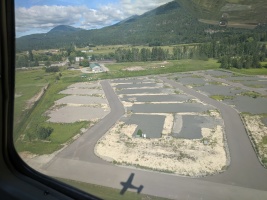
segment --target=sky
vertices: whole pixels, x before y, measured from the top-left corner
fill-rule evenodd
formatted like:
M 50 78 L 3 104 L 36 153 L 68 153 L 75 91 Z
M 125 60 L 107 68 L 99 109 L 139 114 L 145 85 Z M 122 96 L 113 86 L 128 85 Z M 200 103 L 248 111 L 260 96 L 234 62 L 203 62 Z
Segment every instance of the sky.
M 15 0 L 16 35 L 16 37 L 37 33 L 45 33 L 47 32 L 56 26 L 61 25 L 69 25 L 75 27 L 83 28 L 88 30 L 100 28 L 111 25 L 134 15 L 140 15 L 159 6 L 171 1 L 173 0 Z

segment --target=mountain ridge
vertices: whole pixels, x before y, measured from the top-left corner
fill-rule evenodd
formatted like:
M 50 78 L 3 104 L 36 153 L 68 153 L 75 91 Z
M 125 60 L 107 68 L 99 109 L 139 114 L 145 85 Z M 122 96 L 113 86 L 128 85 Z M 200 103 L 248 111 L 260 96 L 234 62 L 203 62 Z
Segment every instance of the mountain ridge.
M 74 26 L 64 25 L 59 25 L 53 28 L 49 31 L 48 30 L 47 34 L 60 33 L 58 32 L 62 33 L 61 32 L 67 33 L 65 32 L 74 32 L 82 30 L 86 30 L 85 29 L 73 27 Z
M 90 44 L 99 45 L 116 45 L 121 44 L 144 45 L 169 45 L 183 43 L 200 43 L 209 41 L 211 37 L 216 37 L 220 38 L 223 35 L 232 34 L 236 32 L 245 32 L 245 29 L 234 30 L 230 28 L 221 27 L 217 25 L 211 25 L 199 22 L 198 18 L 185 6 L 182 0 L 175 0 L 138 16 L 134 15 L 113 25 L 101 28 L 101 29 L 88 30 L 63 26 L 65 28 L 70 30 L 68 32 L 51 30 L 53 34 L 49 33 L 25 36 L 16 39 L 16 44 L 17 50 L 20 51 L 35 49 L 64 48 L 73 44 L 83 47 Z M 209 29 L 213 30 L 208 33 Z M 209 33 L 213 31 L 213 35 Z

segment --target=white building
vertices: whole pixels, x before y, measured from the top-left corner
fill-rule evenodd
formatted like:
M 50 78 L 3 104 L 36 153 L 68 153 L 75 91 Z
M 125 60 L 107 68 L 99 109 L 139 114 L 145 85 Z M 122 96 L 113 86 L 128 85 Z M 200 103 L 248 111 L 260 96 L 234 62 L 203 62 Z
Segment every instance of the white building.
M 75 57 L 75 61 L 78 62 L 82 61 L 83 59 L 84 61 L 84 57 Z

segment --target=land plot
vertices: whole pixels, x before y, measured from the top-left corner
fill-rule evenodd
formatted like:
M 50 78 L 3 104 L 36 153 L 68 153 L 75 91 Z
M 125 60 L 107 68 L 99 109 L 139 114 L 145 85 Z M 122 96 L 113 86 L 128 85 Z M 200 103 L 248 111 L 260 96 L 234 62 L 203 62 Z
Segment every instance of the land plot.
M 253 97 L 243 96 L 237 96 L 233 99 L 229 99 L 225 100 L 228 104 L 235 105 L 238 111 L 243 112 L 247 112 L 253 114 L 262 114 L 267 113 L 267 98 L 263 97 L 251 98 Z
M 101 95 L 99 94 L 104 95 L 104 92 L 102 90 L 92 89 L 74 88 L 68 88 L 68 89 L 61 91 L 60 94 L 64 94 L 77 95 Z
M 84 96 L 70 95 L 72 96 L 67 96 L 63 98 L 56 101 L 55 104 L 81 104 L 85 105 L 92 104 L 108 104 L 108 101 L 105 99 L 100 97 L 92 96 Z
M 233 82 L 238 81 L 258 81 L 259 79 L 258 77 L 252 76 L 236 76 L 232 74 L 232 76 L 224 77 L 225 80 L 235 81 Z
M 129 84 L 133 83 L 131 84 L 138 83 L 147 83 L 147 82 L 151 83 L 152 82 L 153 84 L 154 80 L 147 78 L 134 78 L 136 79 L 131 78 L 129 79 L 119 79 L 110 81 L 113 83 L 122 84 L 128 83 Z
M 221 77 L 225 78 L 226 77 L 230 77 L 234 74 L 231 72 L 222 71 L 216 70 L 208 70 L 203 72 L 207 75 L 210 75 L 216 77 Z
M 174 89 L 157 88 L 155 89 L 145 89 L 139 88 L 141 89 L 126 89 L 118 91 L 116 92 L 119 94 L 155 94 L 162 93 L 169 94 L 174 93 Z
M 57 123 L 73 123 L 79 121 L 94 121 L 98 119 L 102 118 L 110 112 L 105 110 L 101 108 L 97 108 L 80 106 L 79 107 L 75 106 L 66 106 L 61 108 L 60 108 L 57 110 L 53 110 L 47 115 L 51 118 L 47 121 Z
M 121 85 L 120 90 L 116 91 L 120 99 L 123 103 L 127 111 L 123 118 L 99 140 L 95 148 L 96 155 L 116 164 L 129 165 L 143 168 L 184 175 L 195 176 L 217 173 L 225 169 L 228 163 L 225 150 L 223 127 L 222 120 L 219 113 L 211 105 L 206 105 L 189 95 L 181 93 L 170 86 L 165 86 L 164 82 L 160 81 L 161 87 L 151 90 L 149 94 L 146 85 L 142 85 L 140 89 L 132 88 L 129 84 L 136 85 L 140 84 L 132 84 L 131 80 L 127 83 L 119 84 L 121 80 L 112 84 L 115 89 L 117 85 Z M 194 80 L 200 77 L 196 77 L 192 78 L 192 73 L 179 75 L 179 77 L 188 77 Z M 177 138 L 172 135 L 174 129 L 178 135 L 181 132 L 183 137 Z M 145 83 L 160 83 L 156 77 Z M 139 129 L 139 133 L 146 134 L 147 138 L 136 137 Z M 211 142 L 208 144 L 203 144 L 202 138 Z M 122 89 L 125 84 L 130 87 Z M 181 117 L 174 119 L 174 115 Z
M 135 88 L 140 87 L 138 88 L 147 87 L 163 87 L 163 84 L 161 83 L 141 83 L 143 84 L 139 83 L 141 84 L 137 83 L 139 84 L 135 83 L 137 84 L 119 84 L 115 86 L 117 90 L 118 89 L 122 89 Z
M 254 88 L 267 88 L 267 80 L 259 80 L 257 81 L 240 81 L 240 83 L 246 86 Z
M 193 176 L 200 176 L 218 173 L 224 170 L 228 163 L 225 150 L 223 135 L 223 130 L 221 126 L 217 126 L 213 130 L 209 129 L 205 129 L 206 138 L 210 141 L 212 145 L 206 145 L 200 140 L 196 140 L 176 139 L 170 136 L 162 138 L 155 138 L 148 139 L 131 137 L 136 129 L 137 125 L 127 125 L 122 122 L 119 122 L 102 137 L 98 142 L 95 148 L 95 151 L 99 157 L 117 164 L 126 165 L 137 167 L 182 175 Z
M 215 124 L 219 125 L 218 121 L 215 121 L 214 118 L 209 117 L 205 116 L 189 115 L 181 115 L 183 116 L 176 115 L 172 133 L 172 136 L 176 138 L 191 139 L 199 139 L 203 138 L 201 131 L 202 128 L 210 128 L 210 129 L 215 127 Z
M 220 85 L 216 85 L 210 84 L 212 85 L 208 85 L 197 87 L 195 87 L 196 89 L 201 91 L 207 94 L 208 95 L 218 95 L 231 96 L 235 96 L 243 92 L 245 90 L 243 90 L 236 88 L 228 86 Z
M 202 78 L 198 78 L 186 77 L 180 77 L 182 78 L 178 78 L 178 81 L 186 85 L 193 85 L 191 86 L 196 85 L 204 85 L 208 82 L 206 81 Z
M 137 134 L 139 129 L 140 130 L 141 130 L 143 134 L 146 134 L 146 137 L 149 138 L 161 138 L 162 134 L 163 126 L 164 126 L 165 116 L 159 115 L 147 115 L 137 114 L 133 114 L 127 119 L 125 119 L 125 123 L 128 125 L 135 124 L 137 125 L 137 127 L 133 134 L 134 138 Z
M 101 85 L 97 83 L 84 82 L 82 83 L 76 83 L 69 86 L 68 88 L 88 88 L 101 89 Z
M 203 104 L 197 103 L 175 103 L 171 104 L 163 103 L 161 104 L 142 104 L 134 105 L 129 109 L 134 113 L 167 113 L 192 112 L 205 112 L 211 109 L 213 109 L 212 107 L 207 105 L 205 107 Z
M 134 101 L 139 102 L 180 102 L 187 101 L 192 98 L 190 96 L 181 94 L 177 95 L 173 95 L 169 94 L 171 95 L 148 95 L 136 96 L 132 96 L 124 95 L 124 97 L 120 99 L 123 101 L 127 101 L 130 102 L 134 100 Z

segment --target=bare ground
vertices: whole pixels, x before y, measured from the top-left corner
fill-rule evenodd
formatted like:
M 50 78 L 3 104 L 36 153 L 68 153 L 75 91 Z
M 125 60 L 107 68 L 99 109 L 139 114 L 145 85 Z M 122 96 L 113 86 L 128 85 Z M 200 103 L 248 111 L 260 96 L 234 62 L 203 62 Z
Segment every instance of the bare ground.
M 214 129 L 202 128 L 203 139 L 194 140 L 180 139 L 175 139 L 169 135 L 173 124 L 173 115 L 167 115 L 163 130 L 163 137 L 159 139 L 153 139 L 133 138 L 132 136 L 137 126 L 136 124 L 127 125 L 122 122 L 118 122 L 108 133 L 99 140 L 95 148 L 95 153 L 104 160 L 111 161 L 116 164 L 135 166 L 141 168 L 150 169 L 158 171 L 166 172 L 189 176 L 200 176 L 217 173 L 225 169 L 228 164 L 225 149 L 223 127 L 218 125 Z
M 26 102 L 25 110 L 27 110 L 31 108 L 35 103 L 36 102 L 40 99 L 45 92 L 48 86 L 47 84 L 46 86 L 42 87 L 40 91 L 41 92 L 39 92 L 34 96 Z
M 265 138 L 263 137 L 267 137 L 267 127 L 262 123 L 261 118 L 263 116 L 257 115 L 253 115 L 243 114 L 242 116 L 249 134 L 251 140 L 253 144 L 257 154 L 260 160 L 265 167 L 267 167 L 267 162 L 264 163 L 263 161 L 264 159 L 267 160 L 267 143 L 264 143 L 263 139 Z

